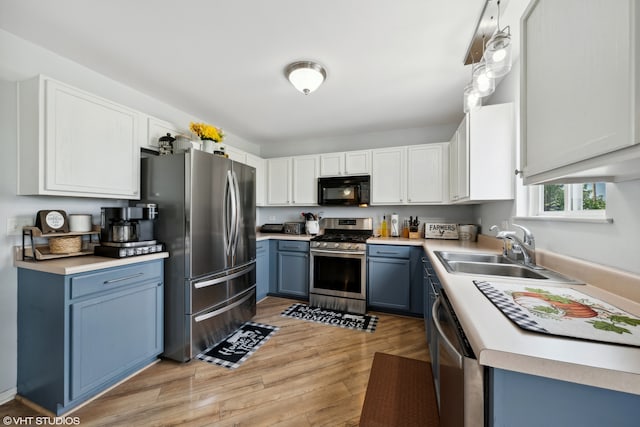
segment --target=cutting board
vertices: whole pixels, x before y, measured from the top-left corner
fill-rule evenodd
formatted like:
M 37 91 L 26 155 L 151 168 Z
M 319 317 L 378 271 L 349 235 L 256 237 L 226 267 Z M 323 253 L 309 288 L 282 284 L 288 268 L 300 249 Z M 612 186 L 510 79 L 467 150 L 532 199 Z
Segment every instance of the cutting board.
M 473 280 L 476 287 L 506 316 L 521 328 L 531 331 L 574 338 L 620 344 L 640 347 L 640 318 L 593 297 L 571 288 L 546 287 L 516 283 L 495 283 Z

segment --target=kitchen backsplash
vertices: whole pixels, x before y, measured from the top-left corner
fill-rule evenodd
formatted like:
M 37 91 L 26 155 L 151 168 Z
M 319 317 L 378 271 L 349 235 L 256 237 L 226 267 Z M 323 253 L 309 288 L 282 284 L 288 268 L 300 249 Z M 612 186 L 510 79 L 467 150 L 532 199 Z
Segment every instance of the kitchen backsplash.
M 351 207 L 301 206 L 295 207 L 258 207 L 256 219 L 258 225 L 269 223 L 280 223 L 290 221 L 305 221 L 300 213 L 305 212 L 319 213 L 321 217 L 372 217 L 375 225 L 382 220 L 384 214 L 389 221 L 391 213 L 397 213 L 401 221 L 406 218 L 418 216 L 422 225 L 427 219 L 431 222 L 448 222 L 466 224 L 477 224 L 478 219 L 471 204 L 462 206 L 377 206 L 365 208 Z

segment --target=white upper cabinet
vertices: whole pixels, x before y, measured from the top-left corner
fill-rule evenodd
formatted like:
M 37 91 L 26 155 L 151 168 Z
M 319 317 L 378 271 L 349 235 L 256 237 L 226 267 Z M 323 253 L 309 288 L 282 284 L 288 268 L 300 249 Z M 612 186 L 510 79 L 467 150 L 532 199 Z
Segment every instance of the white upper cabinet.
M 229 159 L 242 163 L 247 164 L 247 159 L 248 153 L 244 152 L 244 151 L 234 147 L 225 144 L 225 152 L 228 156 Z
M 155 150 L 159 149 L 159 138 L 165 136 L 169 133 L 174 138 L 179 134 L 189 134 L 189 132 L 185 130 L 181 130 L 175 125 L 166 121 L 155 118 L 156 117 L 147 116 L 147 138 L 141 139 L 142 143 L 141 148 L 145 148 Z
M 443 203 L 448 201 L 448 143 L 429 144 L 407 147 L 407 202 L 410 204 L 424 204 Z
M 367 175 L 371 173 L 371 150 L 361 150 L 359 151 L 353 151 L 345 153 L 345 168 L 344 175 Z
M 450 152 L 450 180 L 449 191 L 451 202 L 476 202 L 494 200 L 507 200 L 513 198 L 514 149 L 515 139 L 513 124 L 513 103 L 507 103 L 494 105 L 484 106 L 470 112 L 464 118 L 451 141 Z
M 450 143 L 450 162 L 449 160 L 450 172 L 449 195 L 451 201 L 456 202 L 456 201 L 468 199 L 470 186 L 469 179 L 469 150 L 468 127 L 468 117 L 466 114 L 462 121 L 454 134 Z
M 406 163 L 406 147 L 399 147 L 395 148 L 381 149 L 372 150 L 371 205 L 396 205 L 405 203 L 406 183 L 407 172 L 405 167 Z
M 142 124 L 143 115 L 136 111 L 48 78 L 41 76 L 19 83 L 19 137 L 18 152 L 19 158 L 18 195 L 47 195 L 134 199 L 139 198 L 139 181 L 140 147 L 144 145 L 146 130 Z
M 459 159 L 458 152 L 458 129 L 454 133 L 449 143 L 449 200 L 453 202 L 457 201 L 459 197 L 460 193 L 458 186 L 459 165 L 458 164 Z M 466 126 L 466 115 L 463 122 Z
M 325 154 L 320 154 L 320 176 L 341 176 L 344 172 L 344 153 L 329 153 Z
M 266 205 L 273 206 L 298 205 L 308 206 L 317 204 L 317 182 L 319 167 L 319 156 L 315 155 L 301 156 L 267 159 L 267 201 Z
M 275 158 L 267 159 L 267 205 L 288 205 L 291 201 L 291 157 L 285 157 L 283 158 Z
M 319 176 L 338 176 L 361 175 L 367 175 L 371 174 L 371 150 L 361 150 L 356 151 L 320 154 L 320 172 Z
M 608 1 L 592 0 L 538 0 L 531 3 L 522 18 L 521 81 L 521 166 L 525 184 L 552 182 L 618 181 L 640 178 L 640 42 L 638 25 L 640 14 L 640 6 L 633 0 Z
M 256 206 L 265 206 L 266 204 L 265 196 L 266 184 L 266 160 L 246 152 L 246 164 L 255 168 L 256 170 Z
M 434 143 L 411 146 L 404 146 L 393 148 L 372 150 L 371 199 L 371 205 L 437 204 L 448 203 L 448 164 L 449 158 L 448 143 Z
M 319 165 L 319 156 L 313 155 L 311 156 L 299 156 L 293 157 L 292 162 L 293 171 L 292 172 L 292 204 L 299 205 L 317 205 L 317 188 Z

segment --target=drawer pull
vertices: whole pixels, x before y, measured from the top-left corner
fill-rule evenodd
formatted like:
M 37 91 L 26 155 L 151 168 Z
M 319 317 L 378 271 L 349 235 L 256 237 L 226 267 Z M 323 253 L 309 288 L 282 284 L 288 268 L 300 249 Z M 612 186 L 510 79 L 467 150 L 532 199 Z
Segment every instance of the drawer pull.
M 228 311 L 246 302 L 250 298 L 255 295 L 253 292 L 249 292 L 248 294 L 241 299 L 233 303 L 211 312 L 200 315 L 195 317 L 194 319 L 196 323 L 203 321 L 216 316 L 226 311 Z M 255 286 L 249 289 L 250 290 L 254 290 Z
M 247 274 L 252 271 L 256 267 L 252 266 L 252 267 L 246 270 L 239 271 L 229 275 L 220 277 L 209 281 L 199 282 L 194 285 L 195 288 L 198 289 L 229 281 L 233 279 Z
M 111 284 L 136 278 L 145 275 L 143 274 L 145 273 L 141 272 L 136 274 L 115 279 L 107 280 L 102 283 L 106 285 Z
M 397 255 L 401 254 L 399 252 L 389 251 L 378 251 L 375 253 L 379 254 L 388 255 Z

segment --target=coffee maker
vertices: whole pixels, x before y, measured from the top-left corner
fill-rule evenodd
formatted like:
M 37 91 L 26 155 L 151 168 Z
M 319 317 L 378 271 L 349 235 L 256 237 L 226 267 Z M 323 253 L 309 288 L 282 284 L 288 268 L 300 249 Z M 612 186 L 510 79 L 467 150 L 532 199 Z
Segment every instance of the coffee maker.
M 153 204 L 140 204 L 134 207 L 101 207 L 101 244 L 95 247 L 94 253 L 97 255 L 118 258 L 160 252 L 164 250 L 163 244 L 157 242 L 154 238 L 154 221 L 158 215 L 157 206 Z

